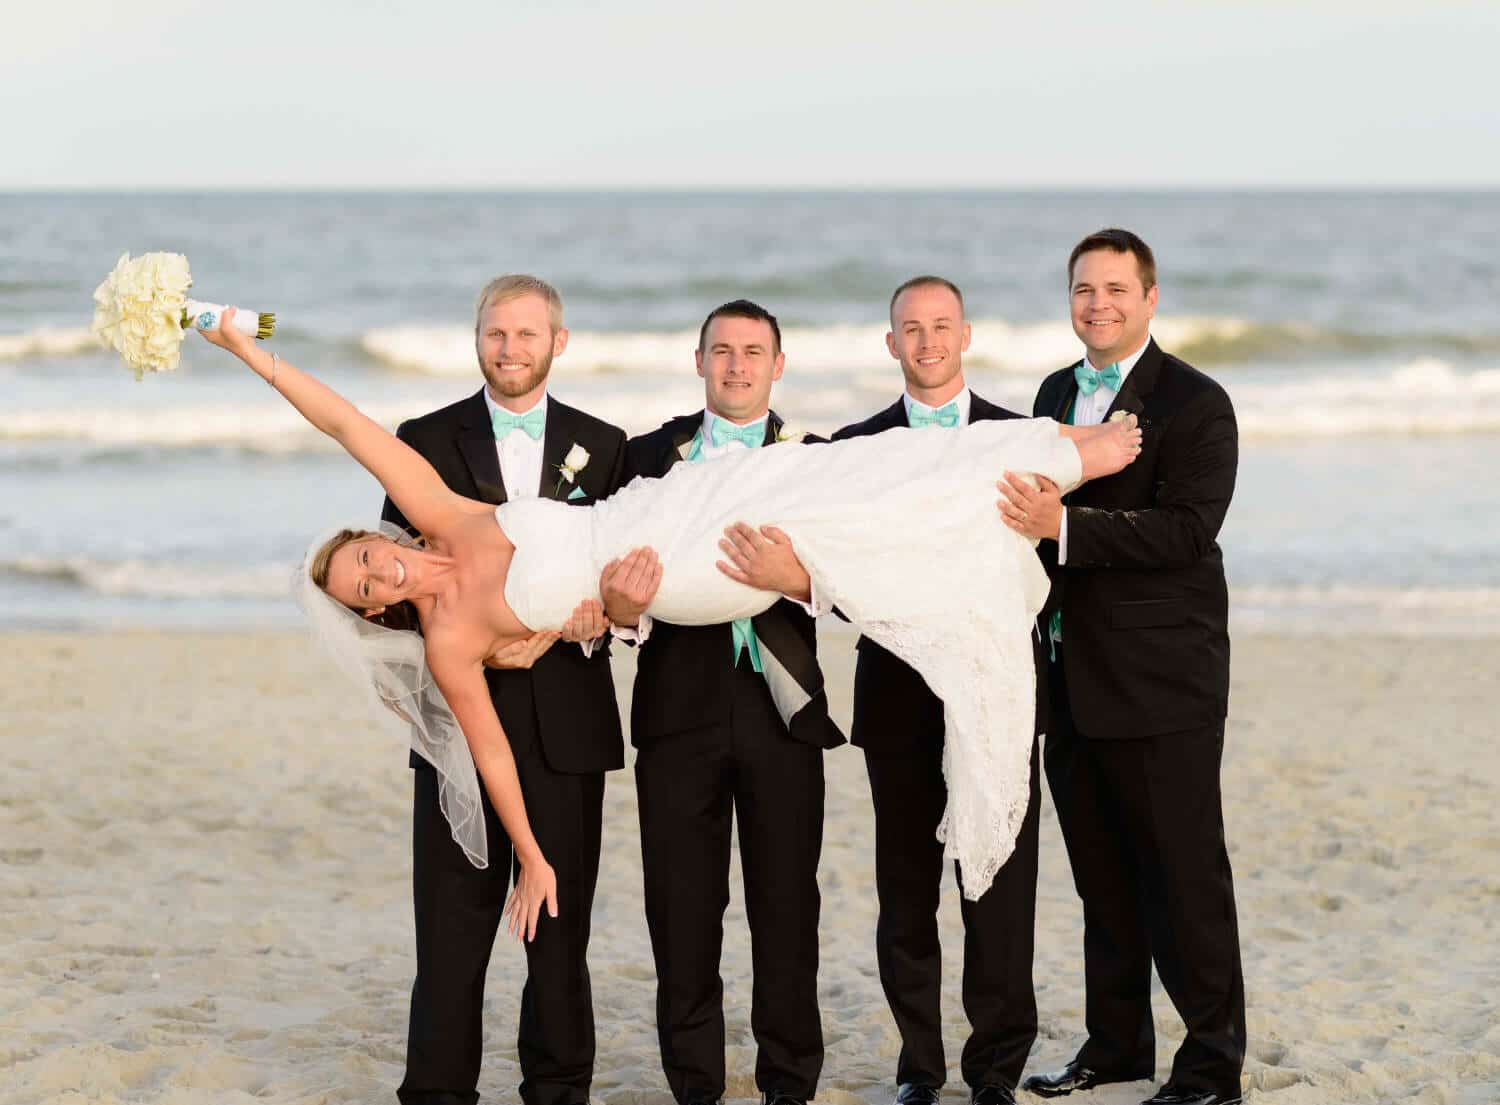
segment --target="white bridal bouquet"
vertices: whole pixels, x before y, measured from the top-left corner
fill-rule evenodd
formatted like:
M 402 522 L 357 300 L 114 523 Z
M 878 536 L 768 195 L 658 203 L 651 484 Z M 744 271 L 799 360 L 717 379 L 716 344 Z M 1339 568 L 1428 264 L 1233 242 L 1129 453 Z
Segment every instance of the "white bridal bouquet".
M 133 259 L 128 253 L 121 256 L 113 271 L 94 292 L 95 311 L 91 331 L 103 345 L 115 349 L 140 380 L 146 372 L 172 371 L 178 367 L 181 344 L 188 328 L 215 330 L 226 307 L 186 298 L 192 282 L 187 259 L 181 254 L 154 251 Z M 261 340 L 272 336 L 275 330 L 275 314 L 240 310 L 233 327 Z

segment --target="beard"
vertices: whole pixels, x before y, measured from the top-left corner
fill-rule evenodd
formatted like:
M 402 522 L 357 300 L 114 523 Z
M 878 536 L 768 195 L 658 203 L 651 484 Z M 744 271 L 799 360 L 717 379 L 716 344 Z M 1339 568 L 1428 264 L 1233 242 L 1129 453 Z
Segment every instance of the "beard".
M 481 370 L 492 392 L 498 396 L 513 397 L 525 395 L 539 387 L 547 378 L 553 358 L 550 349 L 545 355 L 532 365 L 530 371 L 523 374 L 514 372 L 502 374 L 490 364 L 481 363 Z

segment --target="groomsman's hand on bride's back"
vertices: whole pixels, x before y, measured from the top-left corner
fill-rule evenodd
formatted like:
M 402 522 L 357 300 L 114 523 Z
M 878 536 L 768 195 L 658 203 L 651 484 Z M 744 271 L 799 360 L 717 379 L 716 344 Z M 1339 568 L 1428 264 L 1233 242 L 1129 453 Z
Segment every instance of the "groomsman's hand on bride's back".
M 1058 539 L 1062 515 L 1061 493 L 1057 484 L 1042 476 L 1026 478 L 1007 471 L 1003 479 L 996 484 L 1001 496 L 997 506 L 1007 526 L 1024 536 L 1033 539 Z M 1032 486 L 1031 479 L 1035 479 L 1036 487 Z
M 776 526 L 763 526 L 756 529 L 742 522 L 729 527 L 719 545 L 731 562 L 716 561 L 718 569 L 733 580 L 756 589 L 779 593 L 802 602 L 811 602 L 811 582 L 809 574 L 797 556 L 790 538 Z
M 573 643 L 579 643 L 596 640 L 607 631 L 608 625 L 602 604 L 598 599 L 586 599 L 573 611 L 561 630 L 561 640 Z
M 484 666 L 497 670 L 529 669 L 561 637 L 557 631 L 540 631 L 500 649 L 484 659 Z
M 625 557 L 610 561 L 601 572 L 600 591 L 605 613 L 610 623 L 633 628 L 639 625 L 640 618 L 657 593 L 662 579 L 662 565 L 654 550 L 648 547 L 633 549 Z

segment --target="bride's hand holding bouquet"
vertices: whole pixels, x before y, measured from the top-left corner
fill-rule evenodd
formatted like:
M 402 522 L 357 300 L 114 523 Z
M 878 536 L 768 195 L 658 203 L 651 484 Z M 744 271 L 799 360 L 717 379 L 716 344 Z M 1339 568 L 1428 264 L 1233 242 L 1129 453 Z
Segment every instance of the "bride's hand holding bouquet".
M 145 373 L 176 370 L 186 330 L 194 328 L 204 333 L 220 329 L 224 319 L 248 340 L 270 338 L 275 332 L 275 315 L 267 313 L 237 312 L 219 305 L 187 298 L 192 281 L 186 257 L 180 254 L 153 251 L 135 259 L 123 254 L 110 274 L 94 291 L 95 310 L 91 329 L 98 341 L 118 352 L 139 381 Z

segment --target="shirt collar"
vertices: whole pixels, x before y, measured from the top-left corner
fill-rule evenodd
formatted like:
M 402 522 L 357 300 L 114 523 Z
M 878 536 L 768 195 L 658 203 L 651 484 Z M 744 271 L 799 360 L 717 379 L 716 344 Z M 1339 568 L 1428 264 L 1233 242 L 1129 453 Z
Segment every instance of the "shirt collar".
M 544 420 L 546 416 L 548 399 L 545 389 L 536 403 L 526 411 L 514 412 L 506 412 L 521 416 L 528 414 L 533 410 L 541 410 Z M 487 386 L 482 390 L 489 413 L 492 419 L 497 411 L 507 410 L 496 403 Z
M 1116 362 L 1119 367 L 1121 388 L 1129 373 L 1142 356 L 1152 340 L 1149 332 L 1142 345 L 1131 355 Z M 1087 359 L 1087 350 L 1082 361 L 1093 367 Z
M 960 426 L 969 425 L 972 393 L 966 384 L 951 401 L 957 405 Z M 902 398 L 906 415 L 909 422 L 913 407 L 928 411 L 938 410 L 914 398 L 907 392 L 903 392 Z

